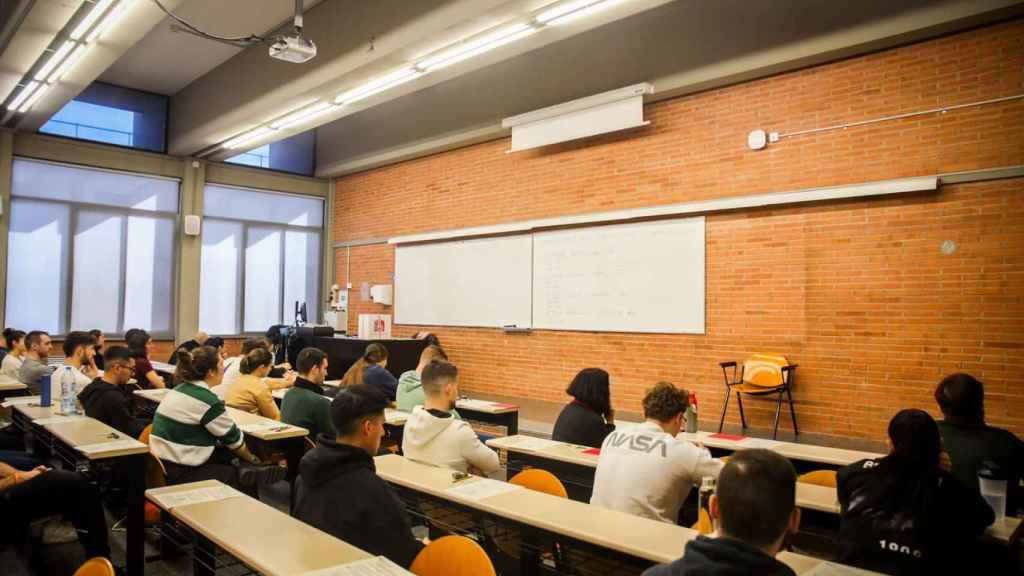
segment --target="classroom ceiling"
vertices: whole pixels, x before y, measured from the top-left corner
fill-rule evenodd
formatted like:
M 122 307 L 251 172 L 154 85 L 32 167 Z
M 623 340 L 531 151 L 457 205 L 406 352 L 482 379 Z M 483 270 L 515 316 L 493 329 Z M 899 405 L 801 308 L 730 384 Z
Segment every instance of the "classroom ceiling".
M 654 101 L 890 47 L 1024 14 L 1024 2 L 1009 0 L 863 0 L 840 3 L 830 0 L 617 0 L 606 10 L 563 26 L 546 27 L 526 38 L 342 108 L 314 122 L 273 133 L 276 140 L 317 126 L 317 176 L 335 176 L 502 136 L 501 118 L 642 81 L 654 83 Z M 123 22 L 26 116 L 15 121 L 17 130 L 35 131 L 68 100 L 94 80 L 170 95 L 169 153 L 221 160 L 242 150 L 227 151 L 218 146 L 226 140 L 316 100 L 325 100 L 450 44 L 505 24 L 519 21 L 566 0 L 305 0 L 306 35 L 317 43 L 318 57 L 302 65 L 270 60 L 266 45 L 240 49 L 172 30 L 169 19 L 149 0 L 136 0 Z M 7 94 L 83 0 L 0 0 L 0 98 Z M 294 0 L 162 0 L 166 6 L 204 30 L 224 35 L 268 32 L 289 26 Z

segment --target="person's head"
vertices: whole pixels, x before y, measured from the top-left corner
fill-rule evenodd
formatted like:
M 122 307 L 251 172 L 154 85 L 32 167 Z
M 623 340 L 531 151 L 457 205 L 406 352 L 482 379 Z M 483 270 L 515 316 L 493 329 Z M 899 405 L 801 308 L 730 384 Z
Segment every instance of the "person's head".
M 136 357 L 143 357 L 148 358 L 152 352 L 153 346 L 152 338 L 149 333 L 144 330 L 138 329 L 131 329 L 126 335 L 126 344 Z
M 258 347 L 250 351 L 241 358 L 239 366 L 240 373 L 245 374 L 251 374 L 258 377 L 265 377 L 273 366 L 273 357 L 267 349 Z
M 223 378 L 223 362 L 219 353 L 215 348 L 207 346 L 201 346 L 190 351 L 180 350 L 176 367 L 175 378 L 176 383 L 204 381 L 210 387 L 220 384 Z
M 363 354 L 362 359 L 367 365 L 372 364 L 378 364 L 382 367 L 387 367 L 388 351 L 384 345 L 376 342 L 372 342 L 367 346 Z
M 648 391 L 643 400 L 643 406 L 645 419 L 652 420 L 658 423 L 664 431 L 674 436 L 678 434 L 685 421 L 685 413 L 688 406 L 689 394 L 686 389 L 678 388 L 668 382 L 661 381 Z
M 214 348 L 223 359 L 226 353 L 224 340 L 220 337 L 215 336 L 213 337 L 209 337 L 206 339 L 204 344 L 200 344 L 203 346 Z
M 336 429 L 338 442 L 361 448 L 372 456 L 376 454 L 380 447 L 381 440 L 384 435 L 384 412 L 389 400 L 378 391 L 363 384 L 356 384 L 340 390 L 331 404 L 332 419 Z
M 88 332 L 80 331 L 73 331 L 68 333 L 64 340 L 62 347 L 64 354 L 67 359 L 71 359 L 77 362 L 88 363 L 95 353 L 93 346 L 93 338 Z
M 301 377 L 317 384 L 322 384 L 326 378 L 328 363 L 327 355 L 322 350 L 311 347 L 307 347 L 300 351 L 296 360 L 296 369 Z
M 598 368 L 585 368 L 575 376 L 565 393 L 606 417 L 611 413 L 610 390 L 609 374 L 605 370 Z
M 104 334 L 101 330 L 97 329 L 93 329 L 89 331 L 89 333 L 93 340 L 93 346 L 98 348 L 102 348 L 105 344 L 105 338 Z
M 30 331 L 24 339 L 27 352 L 40 360 L 48 358 L 52 345 L 49 335 L 44 331 Z
M 735 452 L 719 473 L 716 490 L 710 501 L 710 513 L 720 536 L 736 539 L 763 550 L 773 556 L 781 550 L 786 535 L 797 532 L 801 513 L 795 505 L 797 474 L 792 464 L 783 456 L 773 451 L 762 449 L 748 449 Z
M 270 349 L 269 343 L 263 338 L 251 338 L 242 343 L 241 354 L 244 358 L 251 351 L 262 348 L 269 351 Z
M 113 384 L 120 385 L 127 384 L 134 374 L 134 355 L 129 348 L 122 346 L 111 346 L 103 353 L 104 363 L 104 380 Z
M 421 353 L 417 368 L 417 372 L 422 374 L 422 370 L 431 362 L 437 360 L 444 361 L 448 361 L 448 357 L 445 351 L 440 346 L 434 345 L 428 345 Z
M 5 328 L 3 334 L 7 349 L 18 354 L 22 354 L 26 351 L 25 340 L 25 332 L 11 328 Z
M 423 391 L 428 401 L 448 405 L 448 410 L 454 408 L 459 396 L 458 381 L 458 371 L 455 365 L 448 362 L 435 360 L 429 363 L 423 370 L 421 377 Z
M 202 331 L 198 331 L 195 335 L 193 339 L 195 342 L 201 346 L 207 343 L 209 336 L 206 332 Z
M 942 449 L 940 433 L 937 424 L 928 413 L 918 409 L 904 409 L 897 413 L 891 420 L 888 427 L 888 443 L 891 454 L 907 464 L 922 471 L 937 471 Z
M 965 423 L 980 424 L 984 423 L 984 385 L 971 375 L 964 373 L 957 373 L 946 377 L 939 384 L 935 392 L 935 398 L 942 412 L 946 419 Z

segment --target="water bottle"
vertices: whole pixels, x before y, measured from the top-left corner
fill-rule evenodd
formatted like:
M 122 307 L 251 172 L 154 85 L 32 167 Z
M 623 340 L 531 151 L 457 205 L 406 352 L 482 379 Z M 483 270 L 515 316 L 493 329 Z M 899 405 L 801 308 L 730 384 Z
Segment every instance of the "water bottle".
M 686 412 L 686 424 L 685 431 L 688 433 L 696 433 L 698 430 L 698 415 L 697 398 L 695 393 L 690 392 L 689 400 Z
M 995 513 L 995 522 L 999 523 L 1006 517 L 1007 488 L 1008 482 L 1006 476 L 998 465 L 986 460 L 978 473 L 980 493 Z
M 716 488 L 716 478 L 712 476 L 704 476 L 701 481 L 698 505 L 698 530 L 703 534 L 711 533 L 714 529 L 710 511 L 710 499 Z
M 75 387 L 75 377 L 73 373 L 73 368 L 69 366 L 65 366 L 60 377 L 61 395 L 61 414 L 70 415 L 77 413 L 77 395 Z
M 41 377 L 40 382 L 40 407 L 50 407 L 52 403 L 52 394 L 51 375 L 48 374 Z

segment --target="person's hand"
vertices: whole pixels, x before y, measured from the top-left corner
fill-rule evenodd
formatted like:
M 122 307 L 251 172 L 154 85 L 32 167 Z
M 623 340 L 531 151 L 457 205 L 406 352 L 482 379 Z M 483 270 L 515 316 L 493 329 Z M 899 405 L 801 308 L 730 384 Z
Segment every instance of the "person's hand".
M 92 379 L 99 377 L 99 372 L 95 365 L 91 363 L 83 367 L 83 373 L 88 377 Z
M 297 377 L 297 373 L 289 370 L 284 376 L 284 380 L 290 385 L 293 385 Z
M 292 367 L 289 362 L 285 362 L 274 366 L 277 368 L 285 369 L 291 371 Z
M 939 460 L 939 469 L 948 472 L 952 472 L 952 464 L 951 459 L 948 453 L 944 450 L 940 453 Z
M 38 466 L 32 470 L 28 472 L 20 473 L 19 476 L 21 481 L 24 482 L 28 481 L 48 471 L 49 468 L 42 466 Z
M 472 475 L 481 476 L 485 476 L 484 472 L 481 470 L 473 466 L 469 466 L 467 470 L 468 473 Z

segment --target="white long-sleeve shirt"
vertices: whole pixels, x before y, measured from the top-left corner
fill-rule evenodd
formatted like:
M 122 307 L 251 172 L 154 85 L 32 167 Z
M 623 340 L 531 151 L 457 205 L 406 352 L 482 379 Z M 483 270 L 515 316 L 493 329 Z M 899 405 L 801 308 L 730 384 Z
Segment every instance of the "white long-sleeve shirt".
M 689 442 L 678 440 L 665 432 L 653 421 L 617 429 L 607 436 L 601 448 L 591 500 L 592 504 L 672 524 L 676 523 L 679 510 L 693 486 L 698 486 L 704 476 L 717 477 L 723 465 L 719 460 L 712 458 L 707 449 L 700 448 Z

